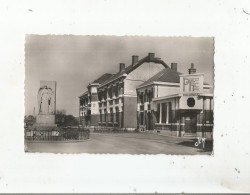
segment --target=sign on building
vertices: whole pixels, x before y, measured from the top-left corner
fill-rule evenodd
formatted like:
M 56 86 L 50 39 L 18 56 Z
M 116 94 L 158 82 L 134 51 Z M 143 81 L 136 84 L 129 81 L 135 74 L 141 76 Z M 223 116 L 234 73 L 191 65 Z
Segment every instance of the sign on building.
M 182 95 L 181 99 L 180 100 L 180 109 L 202 109 L 202 99 L 197 96 L 201 93 L 203 93 L 203 89 L 204 75 L 202 74 L 192 74 L 190 75 L 180 75 L 180 92 Z
M 202 74 L 197 74 L 193 75 L 194 74 L 190 75 L 180 75 L 180 92 L 184 94 L 182 95 L 189 95 L 203 93 L 203 89 L 204 75 Z

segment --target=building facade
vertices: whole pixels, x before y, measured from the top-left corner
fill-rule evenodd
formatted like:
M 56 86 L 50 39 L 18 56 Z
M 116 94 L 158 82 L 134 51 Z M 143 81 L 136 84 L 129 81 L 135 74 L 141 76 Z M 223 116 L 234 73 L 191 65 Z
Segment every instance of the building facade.
M 213 126 L 213 88 L 204 82 L 204 74 L 196 74 L 196 70 L 192 64 L 188 74 L 184 75 L 178 72 L 177 71 L 177 64 L 171 64 L 171 69 L 164 69 L 139 86 L 137 88 L 138 103 L 137 104 L 137 116 L 138 120 L 137 127 L 146 130 L 157 130 L 168 135 L 177 136 L 188 136 L 192 135 L 201 137 L 212 138 Z
M 177 136 L 196 135 L 209 138 L 212 138 L 213 122 L 213 88 L 208 84 L 204 83 L 204 74 L 197 74 L 193 64 L 188 71 L 189 74 L 184 75 L 177 71 L 177 63 L 171 63 L 171 68 L 159 58 L 155 57 L 155 53 L 150 53 L 139 61 L 138 56 L 132 56 L 132 64 L 126 68 L 124 63 L 119 63 L 119 71 L 115 74 L 111 74 L 107 73 L 98 78 L 87 86 L 87 91 L 79 97 L 80 106 L 79 109 L 79 116 L 80 124 L 85 127 L 92 126 L 113 127 L 131 130 L 137 129 L 150 130 L 157 130 L 170 135 Z
M 136 88 L 147 80 L 153 75 L 164 69 L 169 68 L 167 64 L 159 58 L 156 58 L 154 53 L 149 53 L 147 56 L 139 60 L 139 56 L 132 56 L 132 64 L 126 68 L 124 63 L 119 63 L 119 71 L 115 74 L 105 74 L 87 86 L 88 90 L 79 97 L 80 105 L 79 111 L 80 119 L 80 123 L 84 126 L 98 126 L 113 127 L 131 129 L 131 130 L 137 128 L 137 95 Z

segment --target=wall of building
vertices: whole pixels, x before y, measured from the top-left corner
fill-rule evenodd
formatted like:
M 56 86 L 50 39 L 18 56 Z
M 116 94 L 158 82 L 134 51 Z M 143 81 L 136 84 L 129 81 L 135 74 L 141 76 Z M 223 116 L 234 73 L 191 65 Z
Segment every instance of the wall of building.
M 134 130 L 137 126 L 137 97 L 126 97 L 125 95 L 124 99 L 123 114 L 124 122 L 123 123 L 124 128 L 134 128 Z
M 179 97 L 177 97 L 173 98 L 165 99 L 154 102 L 154 107 L 153 105 L 155 115 L 156 117 L 156 121 L 160 121 L 155 123 L 155 129 L 160 130 L 164 130 L 164 133 L 167 134 L 176 136 L 177 135 L 177 131 L 179 131 L 181 126 L 180 120 L 179 101 Z M 158 104 L 162 104 L 164 103 L 166 105 L 170 103 L 171 103 L 171 107 L 169 111 L 169 116 L 165 123 L 161 122 L 162 120 L 157 119 L 163 116 L 160 113 L 161 110 L 158 110 L 159 108 Z
M 137 95 L 136 88 L 141 84 L 165 68 L 162 64 L 155 63 L 151 62 L 152 63 L 144 63 L 127 75 L 126 79 L 124 79 L 124 103 L 123 107 L 124 109 L 123 116 L 124 120 L 123 124 L 124 128 L 137 128 Z
M 159 113 L 157 104 L 171 102 L 172 106 L 171 115 L 171 117 L 169 121 L 169 124 L 161 123 L 155 123 L 155 129 L 161 131 L 161 133 L 170 135 L 179 136 L 185 136 L 185 109 L 183 110 L 179 109 L 179 105 L 181 105 L 182 104 L 178 101 L 183 101 L 183 97 L 181 98 L 174 98 L 162 100 L 157 100 L 159 101 L 154 102 L 153 111 L 157 119 L 159 117 Z M 194 112 L 196 116 L 196 135 L 200 137 L 204 137 L 208 139 L 212 139 L 213 135 L 213 101 L 212 97 L 204 97 L 200 99 L 201 103 L 201 109 L 197 109 L 193 110 L 193 114 Z M 187 109 L 186 111 L 192 111 L 191 109 Z
M 160 97 L 168 96 L 171 95 L 180 93 L 180 90 L 179 85 L 174 86 L 170 85 L 172 86 L 168 85 L 155 85 L 154 88 L 155 98 Z
M 97 96 L 97 94 L 92 94 L 91 107 L 91 115 L 98 115 L 99 113 L 99 106 Z
M 90 126 L 98 126 L 99 118 L 100 117 L 99 114 L 92 114 L 91 117 Z
M 203 93 L 212 93 L 213 91 L 213 89 L 206 86 L 204 86 L 203 89 Z
M 205 97 L 203 99 L 204 109 L 199 114 L 198 112 L 197 119 L 197 135 L 201 137 L 205 137 L 211 139 L 213 135 L 212 133 L 213 131 L 213 98 Z
M 137 68 L 135 70 L 128 74 L 125 80 L 124 93 L 125 94 L 136 95 L 136 87 L 144 82 L 160 71 L 164 69 L 165 67 L 161 64 L 151 62 L 149 63 L 144 63 Z
M 156 63 L 152 62 L 145 62 L 138 67 L 129 74 L 128 73 L 127 79 L 138 80 L 142 80 L 146 81 L 147 80 L 162 70 L 166 68 L 161 64 Z
M 124 121 L 120 118 L 123 114 L 122 113 L 123 101 L 123 97 L 121 94 L 119 97 L 115 97 L 107 101 L 103 100 L 103 101 L 98 103 L 98 107 L 99 109 L 98 111 L 99 115 L 98 119 L 98 123 L 100 126 L 115 127 L 122 127 L 122 121 Z M 118 108 L 120 114 L 119 117 L 119 123 L 114 121 L 116 120 L 116 109 Z M 113 110 L 113 122 L 109 119 L 111 119 L 111 115 L 110 111 L 111 107 Z M 107 114 L 106 121 L 104 120 L 105 118 L 105 109 Z M 100 111 L 102 114 L 102 122 L 100 119 Z

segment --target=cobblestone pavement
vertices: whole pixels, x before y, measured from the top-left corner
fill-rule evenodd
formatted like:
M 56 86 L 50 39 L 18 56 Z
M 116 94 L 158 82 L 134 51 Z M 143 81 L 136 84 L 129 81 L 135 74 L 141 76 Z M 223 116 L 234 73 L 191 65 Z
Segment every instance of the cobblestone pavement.
M 26 142 L 26 152 L 39 152 L 62 153 L 93 153 L 132 154 L 159 154 L 198 155 L 211 155 L 212 151 L 212 142 L 210 141 L 205 143 L 205 148 L 203 149 L 201 144 L 199 147 L 194 146 L 197 139 L 193 138 L 181 138 L 177 137 L 165 136 L 149 133 L 121 133 L 113 134 L 95 133 L 91 133 L 90 138 L 92 139 L 88 140 L 79 142 L 37 142 Z

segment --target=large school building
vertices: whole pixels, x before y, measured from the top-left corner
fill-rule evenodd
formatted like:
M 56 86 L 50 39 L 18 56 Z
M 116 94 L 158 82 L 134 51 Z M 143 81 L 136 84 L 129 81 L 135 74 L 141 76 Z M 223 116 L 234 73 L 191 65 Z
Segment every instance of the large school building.
M 87 87 L 87 91 L 79 97 L 80 106 L 79 107 L 80 124 L 84 126 L 94 126 L 113 127 L 130 130 L 138 129 L 143 130 L 156 130 L 166 134 L 178 136 L 195 135 L 206 137 L 212 137 L 213 123 L 213 88 L 208 84 L 204 83 L 204 74 L 197 74 L 193 64 L 192 63 L 190 69 L 187 70 L 188 74 L 183 74 L 177 71 L 177 64 L 172 62 L 170 67 L 153 53 L 149 53 L 147 56 L 139 60 L 138 56 L 132 56 L 132 64 L 126 68 L 124 63 L 119 63 L 119 71 L 115 74 L 106 73 L 92 82 Z

